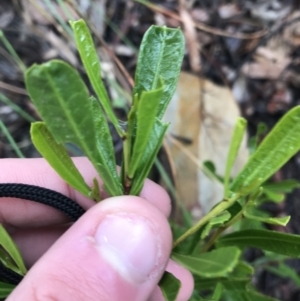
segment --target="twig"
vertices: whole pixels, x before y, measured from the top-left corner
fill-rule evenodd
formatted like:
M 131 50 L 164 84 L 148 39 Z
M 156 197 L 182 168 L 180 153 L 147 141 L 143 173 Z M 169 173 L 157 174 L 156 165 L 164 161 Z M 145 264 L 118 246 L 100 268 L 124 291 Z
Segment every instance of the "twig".
M 194 22 L 194 26 L 200 30 L 213 34 L 217 35 L 222 36 L 239 39 L 256 39 L 266 35 L 268 31 L 266 28 L 263 29 L 257 32 L 251 33 L 234 33 L 236 34 L 226 32 L 226 31 L 216 28 L 214 28 L 208 25 L 202 23 L 196 22 Z M 173 12 L 163 7 L 155 5 L 149 2 L 142 0 L 133 0 L 146 6 L 152 10 L 160 13 L 177 20 L 181 22 L 183 22 L 182 18 L 180 16 Z
M 13 92 L 19 94 L 25 95 L 27 96 L 28 94 L 26 90 L 25 89 L 14 86 L 1 81 L 0 82 L 0 88 Z

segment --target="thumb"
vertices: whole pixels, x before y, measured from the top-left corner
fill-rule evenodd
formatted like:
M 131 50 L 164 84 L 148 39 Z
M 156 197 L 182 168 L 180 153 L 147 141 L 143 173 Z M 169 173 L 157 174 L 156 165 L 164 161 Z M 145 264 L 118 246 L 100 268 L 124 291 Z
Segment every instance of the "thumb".
M 171 232 L 166 217 L 153 205 L 141 198 L 132 196 L 123 196 L 107 199 L 94 206 L 71 227 L 43 256 L 30 270 L 23 280 L 7 299 L 8 301 L 17 300 L 70 300 L 74 301 L 79 300 L 117 300 L 144 301 L 148 299 L 162 275 L 166 267 L 171 249 L 172 239 Z

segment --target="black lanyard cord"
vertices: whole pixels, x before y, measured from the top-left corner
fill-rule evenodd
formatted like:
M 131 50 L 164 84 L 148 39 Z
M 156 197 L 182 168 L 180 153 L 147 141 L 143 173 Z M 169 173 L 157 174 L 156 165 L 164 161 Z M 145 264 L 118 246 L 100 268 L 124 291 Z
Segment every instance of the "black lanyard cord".
M 76 221 L 85 211 L 82 207 L 69 198 L 58 192 L 45 188 L 37 186 L 22 184 L 13 184 L 10 183 L 6 184 L 0 184 L 0 197 L 13 197 L 33 201 L 47 205 L 59 210 L 69 217 L 72 221 Z
M 2 262 L 0 260 L 0 279 L 3 279 L 5 283 L 6 282 L 13 285 L 18 285 L 21 281 L 23 278 L 23 276 L 4 266 Z
M 11 197 L 23 199 L 36 202 L 50 206 L 62 212 L 73 221 L 75 221 L 84 214 L 85 210 L 79 205 L 69 198 L 62 194 L 52 190 L 42 187 L 24 184 L 17 184 L 5 183 L 0 185 L 0 197 Z M 16 285 L 23 279 L 23 276 L 9 269 L 0 261 L 0 281 L 2 280 L 7 283 L 11 284 Z

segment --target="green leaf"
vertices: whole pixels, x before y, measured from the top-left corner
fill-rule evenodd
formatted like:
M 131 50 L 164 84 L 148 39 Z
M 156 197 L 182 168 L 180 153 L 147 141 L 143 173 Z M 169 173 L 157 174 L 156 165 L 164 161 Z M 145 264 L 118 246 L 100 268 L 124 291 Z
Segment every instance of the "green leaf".
M 225 291 L 223 294 L 224 300 L 229 301 L 279 301 L 279 300 L 269 297 L 254 291 Z
M 233 134 L 231 141 L 228 155 L 227 160 L 224 178 L 224 190 L 225 198 L 228 197 L 229 192 L 229 188 L 230 174 L 235 161 L 242 141 L 244 136 L 247 124 L 247 121 L 243 118 L 239 117 L 236 122 Z
M 263 188 L 263 193 L 265 197 L 262 198 L 258 201 L 261 202 L 268 201 L 272 201 L 276 203 L 280 203 L 281 202 L 285 199 L 285 195 L 284 194 L 275 192 L 266 188 Z
M 254 268 L 248 263 L 244 261 L 239 261 L 231 275 L 233 277 L 245 277 L 252 276 L 254 273 Z
M 227 290 L 246 290 L 247 285 L 251 282 L 251 278 L 254 272 L 254 268 L 247 263 L 243 261 L 239 261 L 237 265 L 235 266 L 233 271 L 225 277 L 210 278 L 206 278 L 195 275 L 193 275 L 195 285 L 195 289 L 199 290 L 203 290 L 212 289 L 218 284 L 216 283 L 221 283 L 223 287 Z
M 15 287 L 15 285 L 13 285 L 6 283 L 0 281 L 0 298 L 5 298 L 12 292 Z
M 215 300 L 204 298 L 200 296 L 198 291 L 194 290 L 194 291 L 190 299 L 188 300 L 191 301 L 215 301 Z
M 141 159 L 149 143 L 153 129 L 154 124 L 156 119 L 157 111 L 164 87 L 162 81 L 159 86 L 156 90 L 150 91 L 142 91 L 141 97 L 138 101 L 137 105 L 136 118 L 136 128 L 133 147 L 128 174 L 129 178 L 133 179 L 135 175 L 136 170 L 140 168 Z
M 286 163 L 300 148 L 300 106 L 297 106 L 288 112 L 277 124 L 260 145 L 255 153 L 251 156 L 249 160 L 242 170 L 234 180 L 230 188 L 231 191 L 239 193 L 241 195 L 249 194 L 252 190 L 256 189 Z
M 110 191 L 112 187 L 114 192 L 115 191 L 118 193 L 115 195 L 122 195 L 122 186 L 119 179 L 116 168 L 116 163 L 112 138 L 110 132 L 104 113 L 98 101 L 93 97 L 89 97 L 92 104 L 92 108 L 93 112 L 92 116 L 94 123 L 96 131 L 94 139 L 95 139 L 97 149 L 98 153 L 101 158 L 96 164 L 98 167 L 98 169 L 102 171 L 101 175 L 102 179 L 108 179 L 104 183 L 104 188 L 106 191 Z
M 118 132 L 121 137 L 124 137 L 124 132 L 120 126 L 117 118 L 112 109 L 111 104 L 102 80 L 101 77 L 101 69 L 99 60 L 98 55 L 95 48 L 91 34 L 84 20 L 79 20 L 77 21 L 70 21 L 71 26 L 75 35 L 75 39 L 80 56 L 84 66 L 94 90 L 106 113 Z
M 173 29 L 165 27 L 151 26 L 144 35 L 140 48 L 135 77 L 135 86 L 133 91 L 133 95 L 138 94 L 139 100 L 143 91 L 151 91 L 159 88 L 159 82 L 160 78 L 163 80 L 164 86 L 163 94 L 160 101 L 157 117 L 161 119 L 175 91 L 181 67 L 181 65 L 184 53 L 184 38 L 180 29 Z
M 169 272 L 165 271 L 164 275 L 163 276 L 158 285 L 159 285 L 160 288 L 166 301 L 172 301 L 176 300 L 176 298 L 180 289 L 181 285 L 181 282 Z
M 277 182 L 267 183 L 263 184 L 264 191 L 266 189 L 269 191 L 280 193 L 289 193 L 293 191 L 294 189 L 299 188 L 300 188 L 300 184 L 299 181 L 292 179 L 289 179 L 285 180 Z
M 300 236 L 298 235 L 289 234 L 281 233 L 273 231 L 265 230 L 244 230 L 240 231 L 226 235 L 220 238 L 217 243 L 218 246 L 235 246 L 243 248 L 246 247 L 254 247 L 273 252 L 280 254 L 298 258 L 300 257 Z
M 222 225 L 230 219 L 231 217 L 230 213 L 226 210 L 227 211 L 223 211 L 219 216 L 214 217 L 205 225 L 203 230 L 201 234 L 201 239 L 203 239 L 208 236 L 212 228 L 221 226 Z
M 247 285 L 251 282 L 251 278 L 247 277 L 242 278 L 240 277 L 230 277 L 232 276 L 226 277 L 210 278 L 202 277 L 195 275 L 193 275 L 194 279 L 195 289 L 199 290 L 203 290 L 212 289 L 216 286 L 217 283 L 221 283 L 225 288 L 227 290 L 246 290 Z
M 13 259 L 7 251 L 0 245 L 0 263 L 6 267 L 6 268 L 11 270 L 18 274 L 23 275 L 23 273 L 21 272 L 19 267 L 18 267 Z
M 267 125 L 265 123 L 261 122 L 260 122 L 257 127 L 257 130 L 255 136 L 251 137 L 249 140 L 249 149 L 251 156 L 254 153 L 257 148 L 258 143 L 261 135 L 265 133 L 268 129 Z
M 260 213 L 258 212 L 255 214 L 252 213 L 250 208 L 246 208 L 243 212 L 243 214 L 246 218 L 259 221 L 265 223 L 277 225 L 286 226 L 290 219 L 290 216 L 282 217 L 278 218 L 268 217 L 261 215 L 257 215 Z
M 21 275 L 25 275 L 27 271 L 21 255 L 19 250 L 17 246 L 11 238 L 7 232 L 1 224 L 0 225 L 0 246 L 4 249 L 14 262 L 17 267 L 19 271 L 14 270 Z
M 158 152 L 161 146 L 166 132 L 169 124 L 163 123 L 157 119 L 156 119 L 151 136 L 149 140 L 148 146 L 145 150 L 140 162 L 139 167 L 137 170 L 137 177 L 133 181 L 132 187 L 130 193 L 130 194 L 135 195 L 139 195 L 144 183 L 145 178 L 147 177 L 152 167 Z
M 122 191 L 120 183 L 116 176 L 116 167 L 111 168 L 108 173 L 107 166 L 113 166 L 112 162 L 107 162 L 98 149 L 98 143 L 96 139 L 96 133 L 95 124 L 93 118 L 94 113 L 87 89 L 77 71 L 67 64 L 58 60 L 54 60 L 41 65 L 34 65 L 26 72 L 25 77 L 26 87 L 35 106 L 57 143 L 72 143 L 80 148 L 90 160 L 101 177 L 109 194 L 112 196 L 122 195 Z M 110 151 L 110 146 L 107 150 Z
M 217 249 L 210 252 L 201 254 L 196 256 L 189 256 L 172 253 L 172 258 L 177 262 L 190 270 L 193 274 L 209 278 L 226 276 L 232 271 L 238 262 L 239 257 L 241 253 L 239 249 L 235 247 L 226 247 L 224 248 Z
M 90 192 L 90 188 L 86 183 L 73 162 L 69 156 L 65 148 L 62 143 L 57 143 L 52 135 L 48 130 L 44 122 L 36 122 L 31 124 L 30 134 L 33 143 L 36 148 L 40 153 L 48 162 L 52 167 L 61 177 L 64 180 L 72 187 L 79 191 L 84 195 L 89 197 Z
M 219 301 L 222 295 L 223 290 L 223 286 L 219 281 L 216 286 L 212 295 L 212 299 L 218 301 Z

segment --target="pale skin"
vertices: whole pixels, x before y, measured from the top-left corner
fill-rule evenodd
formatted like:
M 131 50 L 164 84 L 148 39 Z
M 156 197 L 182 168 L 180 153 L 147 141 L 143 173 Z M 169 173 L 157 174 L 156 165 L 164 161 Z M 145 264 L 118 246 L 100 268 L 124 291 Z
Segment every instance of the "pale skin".
M 172 236 L 167 219 L 171 210 L 171 203 L 167 194 L 160 186 L 149 180 L 146 181 L 140 197 L 126 196 L 107 198 L 98 205 L 67 185 L 43 159 L 0 159 L 0 183 L 20 183 L 40 186 L 60 192 L 74 200 L 88 211 L 75 223 L 71 227 L 66 217 L 55 209 L 33 202 L 11 198 L 0 198 L 0 221 L 7 229 L 19 247 L 26 264 L 31 270 L 7 299 L 8 301 L 19 300 L 30 300 L 35 301 L 58 300 L 125 301 L 160 301 L 164 300 L 157 284 L 165 270 L 170 272 L 182 282 L 177 301 L 187 301 L 193 292 L 193 280 L 190 272 L 169 259 L 172 246 Z M 96 173 L 89 161 L 85 158 L 74 158 L 74 162 L 90 187 Z

